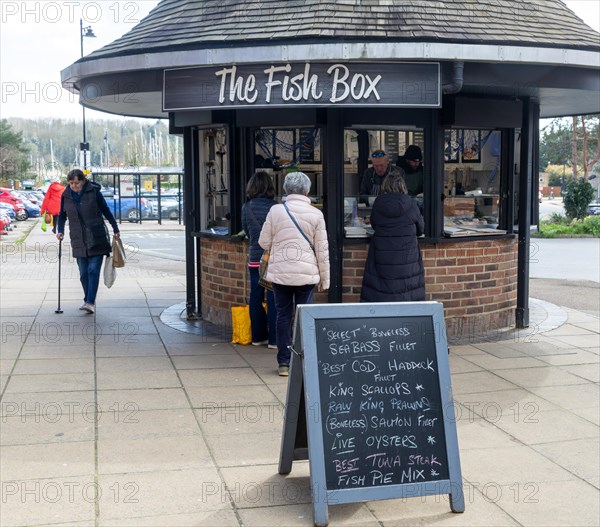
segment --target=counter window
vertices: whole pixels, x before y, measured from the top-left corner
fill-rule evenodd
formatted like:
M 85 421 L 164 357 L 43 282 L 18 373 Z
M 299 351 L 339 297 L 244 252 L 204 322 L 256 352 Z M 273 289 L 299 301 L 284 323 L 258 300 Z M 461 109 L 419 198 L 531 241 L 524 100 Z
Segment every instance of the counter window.
M 445 133 L 444 156 L 444 235 L 449 236 L 464 236 L 502 234 L 506 232 L 497 229 L 498 223 L 501 169 L 501 132 L 490 130 L 458 129 L 447 129 Z
M 370 236 L 374 231 L 369 224 L 372 206 L 379 192 L 381 182 L 388 172 L 401 168 L 404 172 L 409 194 L 413 196 L 423 214 L 423 156 L 424 148 L 423 131 L 419 129 L 404 130 L 400 128 L 383 130 L 371 129 L 345 129 L 344 134 L 344 225 L 346 238 L 362 238 Z

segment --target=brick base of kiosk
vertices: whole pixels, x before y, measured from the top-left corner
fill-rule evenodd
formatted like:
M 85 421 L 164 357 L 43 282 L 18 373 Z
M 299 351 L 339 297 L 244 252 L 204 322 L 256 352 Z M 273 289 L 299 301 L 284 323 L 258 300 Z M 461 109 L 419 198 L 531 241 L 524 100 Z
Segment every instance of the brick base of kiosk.
M 426 280 L 426 299 L 443 303 L 448 339 L 493 337 L 493 333 L 508 327 L 514 326 L 517 291 L 517 239 L 473 239 L 421 244 Z M 201 239 L 201 269 L 202 311 L 204 319 L 217 325 L 231 327 L 231 306 L 246 304 L 249 287 L 246 264 L 247 244 L 233 240 L 207 237 Z M 358 302 L 367 252 L 368 244 L 354 243 L 344 248 L 343 267 L 343 302 Z M 315 294 L 315 303 L 327 303 L 327 293 Z

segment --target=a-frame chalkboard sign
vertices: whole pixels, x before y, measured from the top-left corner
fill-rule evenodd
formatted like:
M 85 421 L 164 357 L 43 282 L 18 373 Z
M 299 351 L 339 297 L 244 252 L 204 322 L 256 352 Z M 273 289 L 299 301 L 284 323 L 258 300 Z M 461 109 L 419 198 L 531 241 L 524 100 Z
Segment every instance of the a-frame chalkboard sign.
M 297 309 L 279 467 L 279 474 L 291 473 L 293 460 L 309 458 L 315 526 L 328 525 L 328 505 L 448 493 L 452 512 L 464 512 L 464 500 L 442 305 L 436 302 L 399 303 L 303 305 Z

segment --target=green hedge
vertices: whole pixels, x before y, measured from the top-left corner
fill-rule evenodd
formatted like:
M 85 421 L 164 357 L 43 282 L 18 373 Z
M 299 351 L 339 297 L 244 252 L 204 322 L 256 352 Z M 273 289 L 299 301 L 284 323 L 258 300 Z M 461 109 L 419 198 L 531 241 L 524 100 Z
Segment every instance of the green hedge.
M 541 221 L 538 236 L 545 238 L 550 238 L 574 236 L 587 236 L 600 237 L 600 215 L 588 216 L 582 219 L 575 219 L 570 221 L 564 216 L 554 213 L 549 220 Z

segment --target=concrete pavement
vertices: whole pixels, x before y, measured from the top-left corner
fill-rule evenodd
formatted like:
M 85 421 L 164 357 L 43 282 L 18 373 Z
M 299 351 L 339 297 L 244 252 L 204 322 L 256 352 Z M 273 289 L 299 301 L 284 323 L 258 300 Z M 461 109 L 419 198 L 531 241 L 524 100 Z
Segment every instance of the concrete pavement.
M 308 463 L 295 461 L 292 473 L 284 478 L 277 471 L 287 379 L 276 376 L 273 349 L 230 344 L 228 331 L 209 331 L 183 322 L 179 316 L 185 295 L 183 264 L 140 255 L 128 262 L 110 291 L 101 284 L 95 316 L 77 310 L 82 296 L 75 262 L 65 253 L 62 260 L 62 314 L 57 316 L 57 264 L 55 239 L 37 227 L 19 247 L 8 239 L 1 242 L 0 353 L 1 386 L 0 446 L 1 526 L 250 526 L 313 525 Z M 390 526 L 413 525 L 598 525 L 600 521 L 599 386 L 600 327 L 598 317 L 534 301 L 535 330 L 512 334 L 502 340 L 453 344 L 450 359 L 466 505 L 464 514 L 451 513 L 445 496 L 336 505 L 329 507 L 330 525 Z

